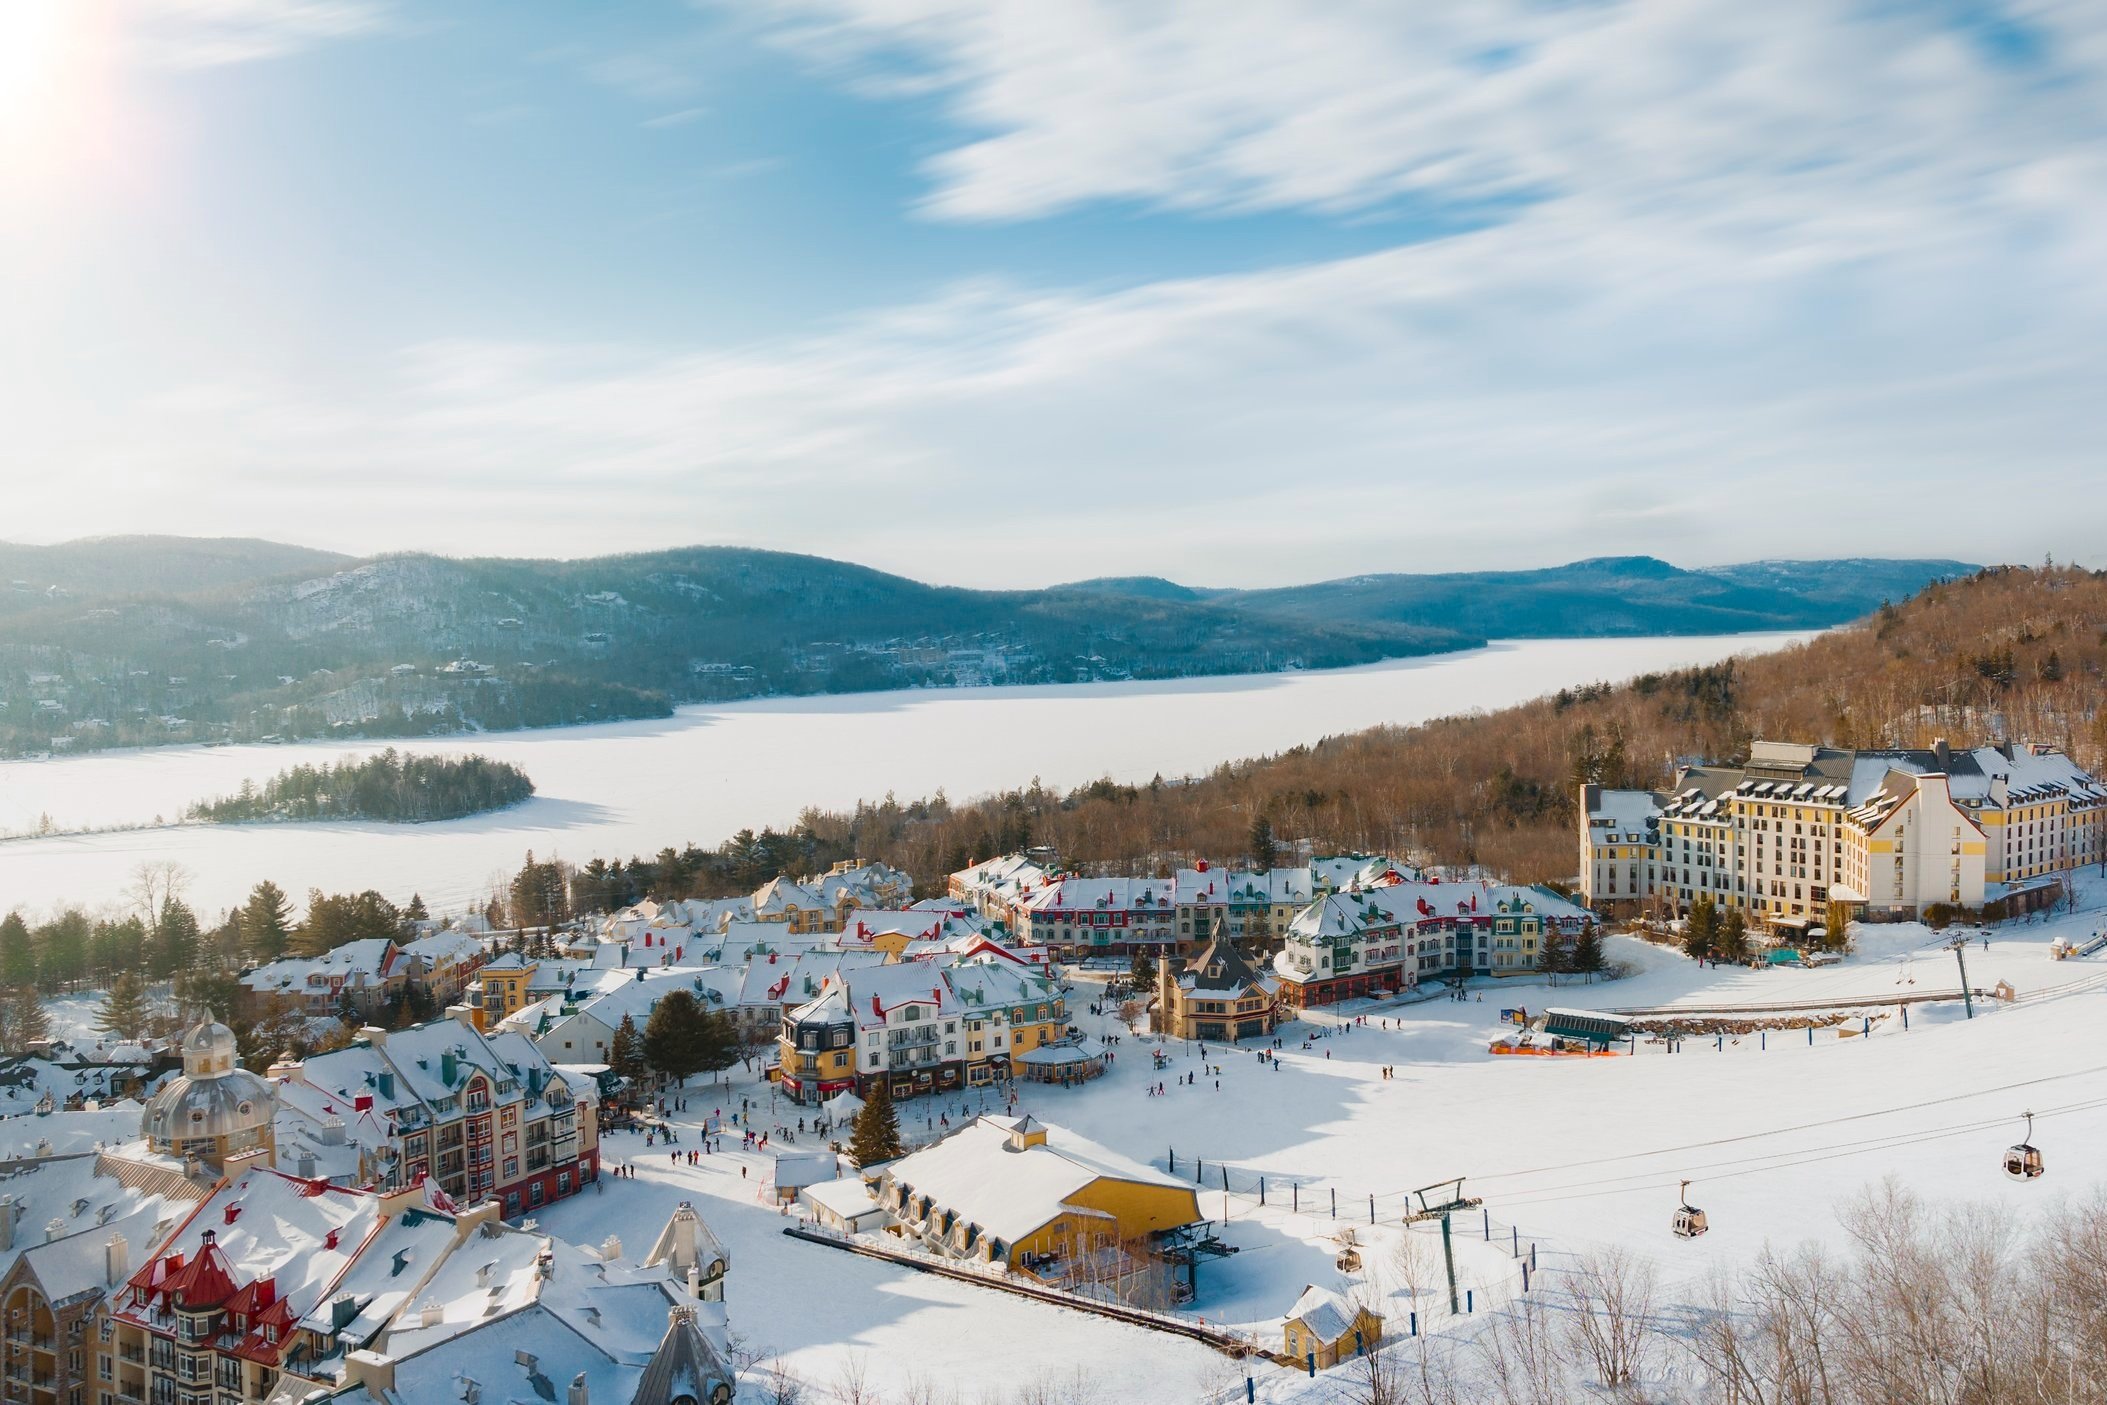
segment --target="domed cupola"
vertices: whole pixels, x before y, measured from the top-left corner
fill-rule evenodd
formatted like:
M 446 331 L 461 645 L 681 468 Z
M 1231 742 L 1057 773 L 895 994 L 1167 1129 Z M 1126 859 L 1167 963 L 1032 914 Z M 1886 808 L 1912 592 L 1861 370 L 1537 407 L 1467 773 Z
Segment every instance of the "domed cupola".
M 219 1169 L 228 1157 L 260 1147 L 270 1152 L 274 1147 L 273 1122 L 278 1103 L 275 1089 L 265 1079 L 240 1067 L 235 1036 L 225 1025 L 205 1020 L 189 1030 L 182 1039 L 183 1074 L 169 1081 L 147 1102 L 140 1130 L 155 1151 L 186 1158 L 194 1157 Z

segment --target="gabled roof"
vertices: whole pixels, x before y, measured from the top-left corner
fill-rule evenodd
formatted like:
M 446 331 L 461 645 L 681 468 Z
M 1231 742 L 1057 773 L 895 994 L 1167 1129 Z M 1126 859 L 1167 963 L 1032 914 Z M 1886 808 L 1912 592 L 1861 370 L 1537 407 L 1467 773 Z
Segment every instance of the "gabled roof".
M 1268 988 L 1271 983 L 1263 978 L 1238 951 L 1228 935 L 1226 917 L 1217 911 L 1211 938 L 1207 945 L 1188 961 L 1179 981 L 1181 988 L 1212 993 L 1239 994 L 1253 989 Z

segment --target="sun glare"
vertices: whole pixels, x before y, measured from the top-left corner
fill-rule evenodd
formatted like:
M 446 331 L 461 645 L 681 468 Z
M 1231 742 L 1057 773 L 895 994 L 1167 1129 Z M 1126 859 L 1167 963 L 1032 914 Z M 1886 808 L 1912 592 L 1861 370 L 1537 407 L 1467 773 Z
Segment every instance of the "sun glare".
M 12 126 L 48 101 L 62 76 L 68 39 L 68 0 L 8 0 L 0 6 L 0 119 Z

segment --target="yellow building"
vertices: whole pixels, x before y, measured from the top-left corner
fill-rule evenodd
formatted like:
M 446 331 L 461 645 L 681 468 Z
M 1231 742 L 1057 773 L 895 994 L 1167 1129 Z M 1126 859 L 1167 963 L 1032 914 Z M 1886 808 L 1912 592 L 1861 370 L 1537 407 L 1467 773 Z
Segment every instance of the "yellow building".
M 897 1221 L 893 1232 L 949 1257 L 1001 1263 L 1044 1282 L 1072 1287 L 1087 1284 L 1110 1290 L 1127 1302 L 1170 1303 L 1178 1294 L 1168 1249 L 1187 1231 L 1203 1223 L 1194 1187 L 1069 1132 L 1033 1120 L 983 1116 L 932 1146 L 886 1165 L 877 1178 L 876 1199 Z
M 1270 1035 L 1279 1022 L 1279 983 L 1273 976 L 1259 972 L 1239 953 L 1228 935 L 1225 914 L 1216 912 L 1213 939 L 1180 968 L 1177 959 L 1167 955 L 1159 965 L 1155 1030 L 1179 1039 L 1230 1042 Z
M 482 967 L 477 982 L 470 987 L 468 998 L 477 1032 L 487 1033 L 493 1030 L 505 1019 L 525 1008 L 530 1003 L 529 990 L 539 964 L 515 953 L 507 953 Z
M 1327 1369 L 1362 1352 L 1373 1352 L 1382 1340 L 1383 1318 L 1364 1306 L 1356 1306 L 1335 1292 L 1308 1285 L 1288 1314 L 1283 1326 L 1285 1354 L 1294 1365 L 1301 1365 L 1313 1358 L 1317 1369 Z

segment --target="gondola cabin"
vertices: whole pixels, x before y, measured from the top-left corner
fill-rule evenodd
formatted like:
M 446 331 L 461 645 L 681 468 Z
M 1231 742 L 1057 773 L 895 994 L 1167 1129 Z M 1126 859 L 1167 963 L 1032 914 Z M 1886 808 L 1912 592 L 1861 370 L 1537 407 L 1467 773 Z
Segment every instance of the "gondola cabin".
M 1707 1232 L 1708 1224 L 1704 1211 L 1689 1204 L 1687 1194 L 1689 1180 L 1683 1180 L 1679 1195 L 1679 1207 L 1672 1220 L 1672 1231 L 1678 1238 L 1693 1239 Z

